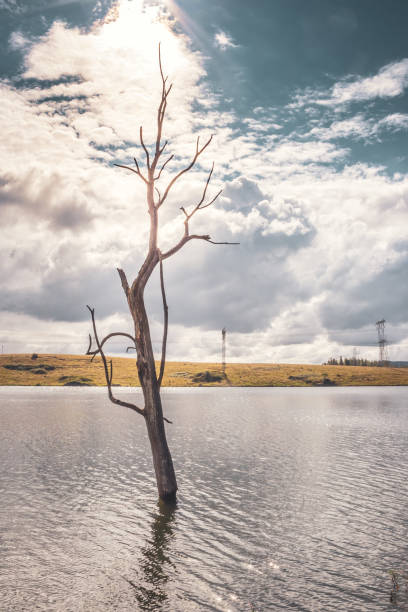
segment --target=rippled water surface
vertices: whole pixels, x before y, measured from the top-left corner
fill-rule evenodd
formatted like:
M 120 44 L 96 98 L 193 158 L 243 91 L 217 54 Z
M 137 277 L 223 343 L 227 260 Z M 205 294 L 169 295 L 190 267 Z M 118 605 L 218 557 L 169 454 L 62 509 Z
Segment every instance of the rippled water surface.
M 143 417 L 110 404 L 103 389 L 1 388 L 0 393 L 0 572 L 1 610 L 119 611 L 136 610 L 191 611 L 342 610 L 352 611 L 405 609 L 401 586 L 398 604 L 390 604 L 391 579 L 387 571 L 408 569 L 408 388 L 312 389 L 188 389 L 163 391 L 165 414 L 174 421 L 167 429 L 180 489 L 177 507 L 169 510 L 158 505 Z M 119 389 L 124 400 L 131 390 Z

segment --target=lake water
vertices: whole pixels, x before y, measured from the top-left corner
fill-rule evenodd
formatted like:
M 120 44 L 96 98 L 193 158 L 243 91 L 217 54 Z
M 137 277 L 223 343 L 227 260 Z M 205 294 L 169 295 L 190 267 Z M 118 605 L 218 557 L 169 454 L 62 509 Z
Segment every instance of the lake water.
M 104 388 L 0 388 L 0 609 L 6 611 L 95 611 L 162 610 L 166 612 L 280 610 L 328 611 L 405 610 L 405 585 L 401 585 L 398 604 L 390 604 L 391 579 L 388 570 L 408 570 L 408 388 L 268 389 L 163 389 L 164 412 L 173 422 L 167 429 L 180 489 L 176 509 L 159 507 L 143 417 L 109 403 Z M 117 392 L 123 399 L 140 393 L 120 388 Z

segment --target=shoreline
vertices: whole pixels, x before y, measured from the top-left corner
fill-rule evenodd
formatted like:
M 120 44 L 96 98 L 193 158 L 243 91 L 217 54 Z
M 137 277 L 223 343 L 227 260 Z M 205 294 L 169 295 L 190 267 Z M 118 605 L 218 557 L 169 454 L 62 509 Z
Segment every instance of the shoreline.
M 166 364 L 162 388 L 228 387 L 235 388 L 269 388 L 278 387 L 282 388 L 311 387 L 315 388 L 371 386 L 375 387 L 408 386 L 408 368 L 293 364 L 260 363 L 256 364 L 234 363 L 227 364 L 224 377 L 220 363 L 182 362 L 170 362 Z M 106 386 L 101 358 L 96 358 L 92 363 L 88 356 L 81 355 L 49 354 L 9 354 L 0 356 L 0 387 L 28 386 L 67 387 L 83 387 L 90 388 Z M 122 357 L 112 357 L 113 371 L 113 387 L 120 387 L 140 388 L 134 360 Z
M 363 388 L 399 388 L 408 387 L 408 384 L 390 384 L 388 385 L 379 383 L 377 384 L 353 384 L 343 385 L 339 384 L 330 386 L 318 385 L 225 385 L 217 385 L 213 384 L 199 385 L 185 385 L 161 386 L 161 391 L 171 390 L 194 389 L 200 390 L 205 389 L 301 389 L 340 389 Z M 5 389 L 19 388 L 58 389 L 87 389 L 91 390 L 98 389 L 107 389 L 106 385 L 75 385 L 71 386 L 39 384 L 0 384 L 0 390 Z M 114 388 L 121 390 L 141 390 L 141 386 L 123 386 L 119 385 Z

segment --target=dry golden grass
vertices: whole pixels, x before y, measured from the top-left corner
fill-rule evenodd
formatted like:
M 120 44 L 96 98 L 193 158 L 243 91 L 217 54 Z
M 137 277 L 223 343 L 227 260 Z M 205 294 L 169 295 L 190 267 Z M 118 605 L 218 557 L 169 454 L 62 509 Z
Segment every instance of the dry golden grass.
M 162 386 L 180 387 L 189 386 L 326 386 L 369 386 L 408 385 L 408 368 L 392 368 L 277 364 L 227 364 L 227 379 L 221 378 L 221 365 L 212 363 L 167 362 Z M 82 384 L 97 386 L 106 385 L 101 358 L 96 358 L 92 363 L 87 356 L 44 354 L 33 360 L 31 354 L 13 354 L 0 356 L 0 386 L 11 385 L 35 385 L 62 386 L 70 383 L 75 385 Z M 139 385 L 134 358 L 113 357 L 113 383 L 122 386 L 135 386 Z M 219 377 L 219 380 L 211 381 L 211 377 Z M 205 372 L 210 372 L 210 378 Z

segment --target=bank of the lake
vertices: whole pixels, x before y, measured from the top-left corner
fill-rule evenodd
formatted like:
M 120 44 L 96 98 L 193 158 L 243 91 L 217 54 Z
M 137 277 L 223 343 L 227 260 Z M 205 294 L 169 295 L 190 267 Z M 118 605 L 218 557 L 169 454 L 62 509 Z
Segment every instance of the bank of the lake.
M 167 362 L 162 386 L 171 387 L 223 386 L 252 387 L 267 387 L 364 386 L 408 386 L 408 368 L 311 365 L 303 364 L 255 364 L 233 363 L 227 365 L 225 378 L 222 374 L 221 365 L 216 363 Z M 9 354 L 0 356 L 0 386 L 105 386 L 103 366 L 100 358 L 95 358 L 93 362 L 86 356 L 58 354 Z M 114 384 L 125 387 L 139 386 L 139 382 L 134 358 L 113 357 Z

